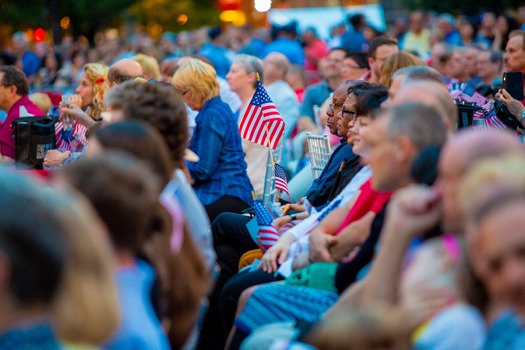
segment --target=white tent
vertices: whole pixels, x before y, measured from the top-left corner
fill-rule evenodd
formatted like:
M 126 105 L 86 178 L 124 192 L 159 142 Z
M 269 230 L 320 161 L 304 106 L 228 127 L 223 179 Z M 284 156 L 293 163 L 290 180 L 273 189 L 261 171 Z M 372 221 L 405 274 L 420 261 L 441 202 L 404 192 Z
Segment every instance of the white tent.
M 347 18 L 355 14 L 363 14 L 366 18 L 367 23 L 379 31 L 384 31 L 386 28 L 383 7 L 377 4 L 369 5 L 342 7 L 308 8 L 282 9 L 273 9 L 268 12 L 268 19 L 271 24 L 284 25 L 294 20 L 298 23 L 298 31 L 301 32 L 308 27 L 314 27 L 321 38 L 327 40 L 330 36 L 330 29 L 337 24 L 343 23 L 348 24 Z

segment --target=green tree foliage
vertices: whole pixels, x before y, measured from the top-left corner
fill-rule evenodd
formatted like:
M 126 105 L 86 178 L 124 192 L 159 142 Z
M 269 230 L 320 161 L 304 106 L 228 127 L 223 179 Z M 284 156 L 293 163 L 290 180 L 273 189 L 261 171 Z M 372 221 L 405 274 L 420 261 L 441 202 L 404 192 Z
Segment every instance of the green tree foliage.
M 497 13 L 501 13 L 509 9 L 516 9 L 518 6 L 523 5 L 523 0 L 478 0 L 474 1 L 466 0 L 459 1 L 455 0 L 401 0 L 403 5 L 410 10 L 434 10 L 440 13 L 447 12 L 455 14 L 460 14 L 473 15 L 483 11 L 492 11 Z
M 13 30 L 22 30 L 28 28 L 42 27 L 50 29 L 53 21 L 57 22 L 62 16 L 69 16 L 71 25 L 70 29 L 75 37 L 82 34 L 92 41 L 96 32 L 109 26 L 117 26 L 123 23 L 124 19 L 133 21 L 143 25 L 153 24 L 160 25 L 163 30 L 179 31 L 187 29 L 193 29 L 205 25 L 213 26 L 219 24 L 218 12 L 215 6 L 215 0 L 66 0 L 0 0 L 0 25 L 10 25 Z M 186 24 L 180 23 L 176 20 L 182 13 L 188 17 Z M 52 13 L 50 9 L 55 9 Z
M 214 26 L 219 24 L 218 11 L 215 5 L 215 0 L 156 0 L 141 0 L 130 8 L 130 13 L 139 23 L 144 25 L 154 23 L 162 26 L 163 30 L 175 31 L 176 32 L 188 29 L 194 29 L 205 25 Z M 181 14 L 188 16 L 187 22 L 183 24 L 178 22 L 177 19 Z
M 46 0 L 0 0 L 0 24 L 4 24 L 11 25 L 15 30 L 47 25 L 47 19 Z

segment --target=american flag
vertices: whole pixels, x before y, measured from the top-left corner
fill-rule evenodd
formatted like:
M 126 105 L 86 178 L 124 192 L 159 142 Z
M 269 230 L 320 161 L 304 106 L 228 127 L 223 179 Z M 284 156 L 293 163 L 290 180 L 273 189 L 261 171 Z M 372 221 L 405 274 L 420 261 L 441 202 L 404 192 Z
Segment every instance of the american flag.
M 286 174 L 282 166 L 281 166 L 277 163 L 275 163 L 275 188 L 280 191 L 284 192 L 289 198 L 290 196 L 289 191 Z
M 263 252 L 269 248 L 276 243 L 279 238 L 278 232 L 276 228 L 273 224 L 273 218 L 270 213 L 268 209 L 262 202 L 258 201 L 254 201 L 254 207 L 257 223 L 259 227 L 258 231 L 259 243 Z
M 250 103 L 243 116 L 239 127 L 240 135 L 245 139 L 261 145 L 275 150 L 284 130 L 284 121 L 279 112 L 270 98 L 260 81 L 259 80 L 256 91 Z

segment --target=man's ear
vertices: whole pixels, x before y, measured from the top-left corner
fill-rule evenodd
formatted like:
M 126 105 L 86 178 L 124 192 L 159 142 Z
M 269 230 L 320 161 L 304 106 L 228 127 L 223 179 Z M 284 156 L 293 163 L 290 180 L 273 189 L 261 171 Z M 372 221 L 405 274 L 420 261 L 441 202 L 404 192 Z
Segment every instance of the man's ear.
M 6 88 L 8 92 L 9 97 L 14 97 L 17 93 L 17 87 L 14 85 L 12 85 Z
M 405 136 L 400 136 L 396 143 L 397 143 L 396 156 L 399 161 L 404 162 L 408 161 L 412 162 L 415 156 L 415 152 L 413 143 L 412 142 L 409 138 Z
M 367 58 L 367 59 L 369 67 L 370 67 L 370 70 L 372 70 L 374 62 L 375 62 L 374 58 L 370 57 Z

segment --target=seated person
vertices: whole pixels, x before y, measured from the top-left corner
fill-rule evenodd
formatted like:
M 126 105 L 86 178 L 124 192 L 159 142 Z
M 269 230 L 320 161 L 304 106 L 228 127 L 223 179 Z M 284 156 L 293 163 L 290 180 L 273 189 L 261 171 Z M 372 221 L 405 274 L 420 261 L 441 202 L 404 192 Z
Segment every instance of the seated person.
M 0 110 L 7 112 L 7 117 L 0 125 L 0 164 L 13 165 L 15 157 L 15 139 L 12 134 L 11 123 L 19 117 L 40 116 L 44 115 L 40 109 L 30 100 L 28 95 L 29 91 L 29 83 L 24 73 L 13 66 L 0 66 L 0 85 L 2 96 L 0 103 Z
M 88 198 L 107 227 L 109 236 L 114 249 L 114 256 L 118 267 L 116 276 L 122 315 L 119 328 L 103 347 L 107 349 L 126 349 L 131 347 L 170 349 L 168 339 L 155 313 L 152 303 L 151 293 L 156 276 L 156 272 L 151 265 L 137 256 L 146 238 L 152 234 L 154 219 L 160 215 L 168 215 L 159 203 L 160 188 L 154 180 L 154 175 L 143 165 L 125 154 L 109 153 L 104 157 L 95 157 L 83 160 L 63 169 L 60 176 L 74 188 L 78 190 Z

